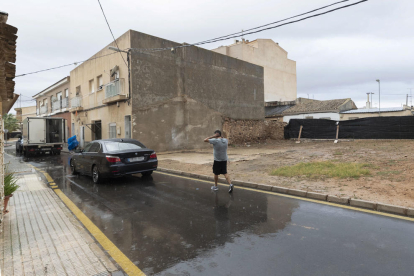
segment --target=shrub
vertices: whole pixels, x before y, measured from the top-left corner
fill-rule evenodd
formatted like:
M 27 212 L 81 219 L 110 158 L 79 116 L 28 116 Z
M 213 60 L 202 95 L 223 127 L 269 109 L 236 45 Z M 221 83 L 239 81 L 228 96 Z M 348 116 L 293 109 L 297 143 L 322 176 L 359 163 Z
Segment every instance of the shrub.
M 14 172 L 5 172 L 4 181 L 4 195 L 7 196 L 8 196 L 14 193 L 20 186 L 16 184 L 18 179 L 17 178 Z

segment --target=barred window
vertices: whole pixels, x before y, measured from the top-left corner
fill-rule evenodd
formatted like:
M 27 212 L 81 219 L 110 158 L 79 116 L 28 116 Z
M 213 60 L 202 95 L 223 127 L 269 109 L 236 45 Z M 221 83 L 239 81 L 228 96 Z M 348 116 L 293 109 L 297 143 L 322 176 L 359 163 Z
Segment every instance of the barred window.
M 116 138 L 116 123 L 110 123 L 109 126 L 109 138 Z

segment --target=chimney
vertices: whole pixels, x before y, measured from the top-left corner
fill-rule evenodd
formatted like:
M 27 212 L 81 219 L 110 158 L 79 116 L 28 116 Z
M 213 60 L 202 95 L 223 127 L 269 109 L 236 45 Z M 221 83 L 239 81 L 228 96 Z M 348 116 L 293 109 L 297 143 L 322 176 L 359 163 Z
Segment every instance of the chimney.
M 8 13 L 0 11 L 0 23 L 6 23 L 8 18 Z
M 367 93 L 367 97 L 366 108 L 369 109 L 371 108 L 371 104 L 369 100 L 369 94 L 371 93 Z

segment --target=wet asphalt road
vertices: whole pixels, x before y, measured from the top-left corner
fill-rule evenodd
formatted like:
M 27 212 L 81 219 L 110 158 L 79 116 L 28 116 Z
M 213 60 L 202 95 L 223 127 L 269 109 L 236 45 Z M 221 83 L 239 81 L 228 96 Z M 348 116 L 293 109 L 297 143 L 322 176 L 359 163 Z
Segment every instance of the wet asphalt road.
M 101 230 L 119 249 L 147 275 L 414 275 L 414 222 L 288 198 L 236 188 L 232 196 L 228 195 L 226 186 L 221 186 L 218 193 L 211 192 L 209 184 L 202 182 L 156 173 L 150 178 L 132 177 L 117 179 L 96 185 L 86 176 L 69 176 L 69 154 L 58 156 L 35 157 L 23 160 L 48 172 L 60 188 Z

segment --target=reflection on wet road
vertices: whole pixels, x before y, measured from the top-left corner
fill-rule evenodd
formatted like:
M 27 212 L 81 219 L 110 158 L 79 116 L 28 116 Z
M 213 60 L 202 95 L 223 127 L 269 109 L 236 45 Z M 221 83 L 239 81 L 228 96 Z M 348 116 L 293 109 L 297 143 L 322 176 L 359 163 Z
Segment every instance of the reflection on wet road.
M 47 156 L 26 160 L 37 167 L 41 167 L 50 174 L 60 188 L 105 234 L 122 252 L 144 272 L 149 275 L 337 275 L 413 275 L 414 243 L 414 222 L 350 210 L 263 193 L 237 189 L 232 196 L 227 193 L 227 187 L 221 185 L 219 193 L 211 192 L 209 184 L 192 180 L 156 173 L 150 178 L 130 177 L 115 179 L 96 186 L 88 176 L 70 176 L 68 162 L 70 155 L 64 154 L 60 156 Z

